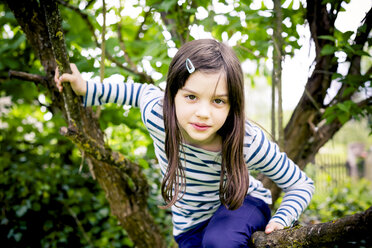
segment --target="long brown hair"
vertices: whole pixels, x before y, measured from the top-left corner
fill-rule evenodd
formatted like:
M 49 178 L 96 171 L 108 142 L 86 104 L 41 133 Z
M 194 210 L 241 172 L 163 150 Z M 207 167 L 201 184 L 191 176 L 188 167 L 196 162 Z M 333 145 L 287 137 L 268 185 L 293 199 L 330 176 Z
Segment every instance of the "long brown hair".
M 183 88 L 190 74 L 185 65 L 186 59 L 190 59 L 195 69 L 206 73 L 223 71 L 226 77 L 230 106 L 230 110 L 227 118 L 224 124 L 218 132 L 222 139 L 222 147 L 221 154 L 222 158 L 220 180 L 220 202 L 230 209 L 236 209 L 241 206 L 247 193 L 249 185 L 249 178 L 243 155 L 243 144 L 245 128 L 244 99 L 244 80 L 240 62 L 231 48 L 224 44 L 212 39 L 203 39 L 189 42 L 183 45 L 179 50 L 171 62 L 168 73 L 163 107 L 165 128 L 165 149 L 168 161 L 168 167 L 161 186 L 162 195 L 166 203 L 165 208 L 174 205 L 179 198 L 179 194 L 185 192 L 186 186 L 185 172 L 179 157 L 182 138 L 179 126 L 177 120 L 174 99 L 179 89 Z

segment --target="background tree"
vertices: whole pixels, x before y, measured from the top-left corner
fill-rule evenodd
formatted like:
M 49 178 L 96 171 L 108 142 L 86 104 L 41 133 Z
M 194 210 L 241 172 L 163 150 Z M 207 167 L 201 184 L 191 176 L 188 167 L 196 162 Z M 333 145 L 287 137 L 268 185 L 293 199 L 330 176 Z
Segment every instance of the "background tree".
M 6 96 L 13 96 L 7 101 L 12 105 L 10 116 L 5 115 L 7 125 L 1 126 L 6 134 L 2 135 L 3 171 L 14 172 L 9 165 L 27 148 L 40 155 L 46 151 L 42 147 L 46 140 L 39 137 L 40 133 L 33 133 L 37 138 L 29 137 L 31 144 L 21 134 L 30 134 L 24 130 L 13 137 L 23 120 L 28 118 L 18 112 L 35 110 L 35 106 L 41 106 L 49 123 L 54 123 L 50 133 L 61 127 L 61 113 L 69 126 L 61 129 L 61 133 L 77 145 L 92 174 L 104 191 L 111 210 L 137 247 L 163 247 L 166 243 L 164 236 L 167 231 L 160 231 L 158 217 L 162 219 L 168 215 L 155 207 L 161 201 L 149 198 L 149 190 L 157 192 L 152 183 L 154 177 L 144 176 L 153 173 L 149 165 L 154 163 L 154 155 L 149 137 L 140 122 L 138 111 L 130 109 L 119 110 L 114 106 L 103 107 L 99 123 L 93 108 L 84 109 L 78 104 L 79 100 L 67 87 L 61 96 L 52 80 L 57 63 L 62 71 L 68 71 L 70 61 L 76 63 L 81 71 L 88 71 L 98 75 L 100 47 L 105 47 L 105 77 L 117 73 L 137 81 L 157 84 L 164 81 L 168 65 L 177 47 L 193 38 L 189 31 L 202 27 L 215 38 L 231 42 L 241 61 L 250 60 L 257 64 L 257 74 L 263 73 L 270 76 L 264 66 L 268 50 L 273 45 L 269 30 L 273 22 L 273 9 L 263 5 L 256 7 L 252 1 L 210 3 L 210 1 L 179 1 L 175 0 L 138 2 L 130 11 L 138 11 L 137 15 L 125 15 L 127 5 L 106 5 L 108 15 L 116 21 L 106 24 L 106 45 L 102 46 L 103 7 L 100 1 L 57 1 L 61 10 L 61 16 L 54 1 L 5 1 L 1 6 L 1 56 L 0 71 L 2 100 Z M 342 4 L 349 1 L 321 1 L 309 0 L 297 9 L 293 9 L 293 3 L 282 9 L 284 18 L 289 19 L 290 27 L 283 26 L 285 50 L 290 57 L 298 47 L 296 26 L 306 24 L 310 29 L 316 53 L 312 74 L 306 85 L 305 90 L 284 131 L 284 151 L 302 168 L 313 159 L 318 150 L 350 119 L 371 115 L 371 96 L 358 99 L 357 95 L 370 87 L 370 67 L 362 73 L 360 62 L 363 57 L 370 57 L 362 48 L 368 45 L 371 26 L 371 9 L 367 14 L 357 33 L 350 32 L 342 33 L 335 28 L 335 20 L 342 9 Z M 59 205 L 63 207 L 78 227 L 88 245 L 93 242 L 86 230 L 95 224 L 84 223 L 66 201 L 64 194 L 70 192 L 62 188 Z M 11 213 L 21 217 L 36 210 L 38 205 L 21 201 L 16 209 L 5 211 L 5 223 L 9 222 Z M 336 96 L 328 103 L 324 100 L 333 80 L 343 83 Z M 263 182 L 272 190 L 274 201 L 279 196 L 280 190 L 264 177 Z M 6 236 L 22 241 L 22 232 L 16 228 Z M 351 63 L 347 74 L 339 74 L 337 68 L 344 62 Z M 66 138 L 52 136 L 53 144 L 66 143 Z M 346 53 L 344 61 L 337 59 L 337 51 Z M 48 168 L 56 162 L 45 159 L 43 163 Z M 11 204 L 11 195 L 3 195 L 6 204 Z M 35 82 L 36 87 L 15 80 Z M 74 151 L 71 145 L 64 145 L 66 151 Z M 70 164 L 76 164 L 76 153 L 73 161 L 62 160 Z M 115 138 L 119 135 L 123 137 L 119 143 Z

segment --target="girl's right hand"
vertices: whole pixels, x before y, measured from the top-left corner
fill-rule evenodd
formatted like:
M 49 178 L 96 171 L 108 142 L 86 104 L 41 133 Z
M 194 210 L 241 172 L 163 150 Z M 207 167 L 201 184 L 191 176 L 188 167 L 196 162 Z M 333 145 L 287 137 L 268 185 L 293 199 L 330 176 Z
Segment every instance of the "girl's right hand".
M 64 73 L 63 75 L 59 76 L 58 66 L 56 69 L 55 75 L 54 79 L 56 83 L 56 85 L 61 93 L 63 89 L 62 82 L 70 82 L 70 84 L 73 90 L 77 95 L 81 95 L 83 96 L 85 95 L 87 90 L 86 87 L 86 82 L 82 77 L 78 69 L 75 64 L 71 63 L 70 66 L 72 73 L 73 74 Z

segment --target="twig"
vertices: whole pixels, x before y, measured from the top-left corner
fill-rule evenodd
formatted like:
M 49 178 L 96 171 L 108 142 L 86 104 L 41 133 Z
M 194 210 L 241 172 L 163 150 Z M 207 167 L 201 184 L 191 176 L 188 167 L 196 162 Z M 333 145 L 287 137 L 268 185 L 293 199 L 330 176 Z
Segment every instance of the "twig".
M 106 42 L 105 38 L 106 32 L 106 5 L 105 0 L 102 1 L 103 14 L 102 12 L 103 17 L 103 21 L 101 39 L 101 54 L 100 73 L 100 78 L 101 82 L 103 82 L 105 69 L 105 63 L 104 65 L 105 60 Z
M 82 158 L 81 163 L 79 168 L 79 172 L 80 174 L 83 168 L 85 157 L 85 155 L 84 150 L 79 149 L 81 153 Z
M 372 66 L 370 66 L 366 73 L 363 75 L 371 75 L 372 73 Z
M 19 80 L 29 81 L 37 83 L 44 83 L 46 79 L 45 78 L 45 77 L 40 75 L 27 73 L 25 72 L 10 70 L 9 69 L 9 74 L 8 72 L 9 78 L 21 79 Z
M 98 160 L 119 168 L 123 172 L 130 176 L 134 174 L 139 174 L 140 169 L 139 166 L 135 166 L 132 162 L 121 154 L 117 152 L 112 151 L 110 148 L 98 143 L 97 141 L 82 133 L 77 131 L 73 126 L 68 128 L 63 126 L 60 130 L 60 134 L 61 134 L 70 139 L 76 144 L 83 150 L 85 155 L 88 154 Z M 143 180 L 147 180 L 144 177 Z M 132 165 L 134 166 L 127 166 Z
M 145 11 L 144 20 L 140 25 L 138 29 L 137 33 L 135 37 L 135 40 L 139 40 L 140 36 L 139 38 L 141 32 L 143 31 L 143 26 L 144 26 L 146 22 L 148 17 L 150 16 L 151 12 L 151 8 L 149 8 L 149 9 L 146 13 Z
M 370 97 L 363 100 L 357 103 L 357 105 L 359 108 L 363 108 L 367 106 L 371 106 L 372 104 L 372 96 L 370 96 Z
M 255 55 L 253 51 L 250 49 L 239 44 L 235 47 L 242 48 L 240 49 L 244 50 L 249 53 L 253 55 L 256 59 L 265 58 L 266 58 L 266 56 L 260 55 Z
M 313 97 L 305 87 L 304 92 L 306 95 L 310 100 L 316 109 L 320 112 L 321 110 L 319 106 L 318 105 L 318 104 Z
M 138 71 L 135 66 L 130 68 L 130 67 L 125 66 L 116 59 L 109 53 L 107 49 L 105 49 L 105 53 L 108 60 L 109 60 L 115 64 L 119 67 L 129 72 L 139 76 L 142 82 L 143 81 L 152 84 L 154 83 L 153 79 L 147 74 L 142 72 L 138 72 Z M 98 41 L 98 39 L 95 33 L 95 30 L 92 24 L 89 19 L 89 16 L 78 8 L 69 4 L 66 2 L 62 0 L 57 0 L 59 3 L 68 8 L 69 8 L 74 11 L 81 16 L 81 17 L 86 23 L 88 27 L 91 32 L 94 39 L 97 47 L 101 47 L 101 45 Z
M 131 67 L 131 68 L 135 68 L 135 64 L 133 62 L 130 58 L 128 54 L 125 46 L 124 41 L 121 30 L 122 30 L 122 27 L 123 17 L 121 17 L 119 22 L 118 23 L 117 33 L 118 35 L 119 45 L 121 49 L 124 53 L 125 60 L 128 62 Z M 123 7 L 122 6 L 122 1 L 119 1 L 120 4 L 119 9 L 119 16 L 122 11 Z M 143 23 L 142 23 L 140 28 L 142 27 Z
M 94 246 L 89 237 L 85 231 L 85 230 L 82 224 L 75 213 L 73 211 L 67 204 L 61 201 L 62 203 L 68 211 L 70 215 L 71 215 L 78 227 L 82 233 L 84 238 L 90 246 L 90 247 L 94 247 Z
M 88 157 L 87 159 L 88 167 L 93 179 L 96 180 L 95 172 L 94 171 L 94 167 L 92 162 Z

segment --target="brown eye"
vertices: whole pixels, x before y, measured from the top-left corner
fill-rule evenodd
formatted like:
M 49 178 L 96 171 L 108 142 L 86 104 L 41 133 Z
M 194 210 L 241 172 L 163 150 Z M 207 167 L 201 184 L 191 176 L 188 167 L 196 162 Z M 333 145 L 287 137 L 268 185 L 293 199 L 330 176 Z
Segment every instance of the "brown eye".
M 189 100 L 195 100 L 196 98 L 196 96 L 194 95 L 188 95 L 185 97 Z
M 215 99 L 214 102 L 215 103 L 219 105 L 221 105 L 225 103 L 225 101 L 221 99 Z

